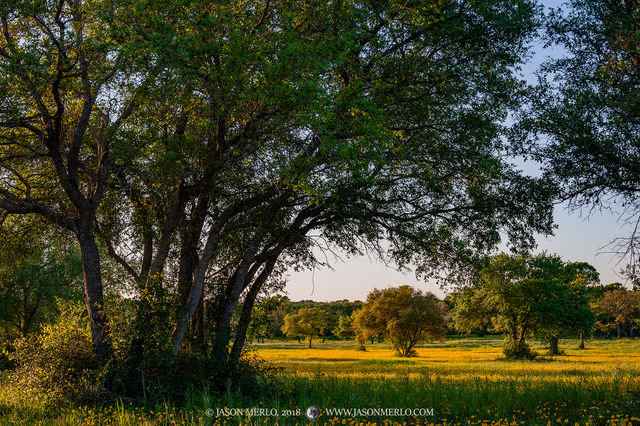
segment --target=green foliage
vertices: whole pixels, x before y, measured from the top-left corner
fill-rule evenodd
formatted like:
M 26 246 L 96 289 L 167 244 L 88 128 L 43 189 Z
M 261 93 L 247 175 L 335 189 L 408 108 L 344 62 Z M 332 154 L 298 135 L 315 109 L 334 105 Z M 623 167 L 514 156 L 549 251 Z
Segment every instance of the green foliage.
M 544 165 L 547 175 L 561 187 L 561 199 L 569 201 L 572 208 L 619 206 L 625 220 L 636 224 L 640 210 L 638 196 L 640 189 L 640 176 L 637 167 L 640 161 L 640 41 L 640 10 L 636 1 L 586 0 L 570 0 L 566 9 L 553 10 L 545 21 L 547 43 L 560 45 L 567 54 L 544 64 L 540 72 L 540 83 L 531 94 L 531 108 L 523 113 L 525 126 L 538 142 L 532 149 L 535 157 Z M 638 239 L 636 234 L 617 236 L 610 249 L 629 261 L 626 272 L 631 279 L 636 278 Z
M 513 342 L 508 338 L 503 351 L 506 359 L 529 360 L 535 359 L 538 355 L 527 343 L 523 341 L 519 341 Z
M 118 296 L 108 299 L 106 309 L 109 314 L 115 365 L 110 369 L 109 382 L 110 389 L 124 395 L 139 397 L 161 397 L 166 390 L 167 383 L 166 378 L 167 367 L 172 359 L 171 342 L 169 338 L 172 325 L 171 316 L 175 295 L 170 295 L 158 276 L 148 282 L 147 286 L 142 292 L 142 300 L 134 300 Z M 143 318 L 141 322 L 132 320 L 134 318 Z
M 312 348 L 312 339 L 323 334 L 329 325 L 328 315 L 325 311 L 319 308 L 301 308 L 297 313 L 287 315 L 284 320 L 284 324 L 282 330 L 287 336 L 296 337 L 306 337 L 309 342 L 309 348 Z
M 395 1 L 226 3 L 197 0 L 177 3 L 140 0 L 132 2 L 5 2 L 0 9 L 4 30 L 0 36 L 0 87 L 6 95 L 0 99 L 0 208 L 15 214 L 38 213 L 75 233 L 83 247 L 87 300 L 96 349 L 110 355 L 110 342 L 121 348 L 129 340 L 132 348 L 121 355 L 132 375 L 125 383 L 132 386 L 144 377 L 155 383 L 173 343 L 178 350 L 193 309 L 183 309 L 185 299 L 193 294 L 188 306 L 195 309 L 203 295 L 217 299 L 211 311 L 214 351 L 227 353 L 232 314 L 243 296 L 255 290 L 288 268 L 319 265 L 312 247 L 319 238 L 351 255 L 370 247 L 400 265 L 416 264 L 418 275 L 437 275 L 441 270 L 459 271 L 496 246 L 504 235 L 515 246 L 531 246 L 534 233 L 551 231 L 550 188 L 544 180 L 525 176 L 505 159 L 504 120 L 521 100 L 520 84 L 513 70 L 521 63 L 538 24 L 538 8 L 533 0 L 446 1 L 431 5 L 399 3 Z M 102 307 L 103 285 L 94 233 L 129 276 L 135 322 L 125 316 L 108 321 Z M 400 310 L 401 317 L 385 319 L 383 328 L 406 356 L 427 331 L 410 323 L 437 322 L 435 301 L 430 299 L 427 311 Z M 304 316 L 281 326 L 311 339 L 333 327 L 338 315 L 308 321 Z M 190 290 L 188 279 L 177 282 L 175 269 L 197 279 Z M 186 312 L 181 327 L 175 327 L 170 314 Z M 175 267 L 176 251 L 189 253 L 186 260 Z M 194 274 L 185 264 L 204 265 Z M 251 332 L 262 333 L 260 317 Z M 203 283 L 216 270 L 215 283 Z M 177 287 L 183 297 L 170 298 Z
M 16 365 L 14 360 L 11 355 L 11 354 L 15 349 L 12 347 L 7 348 L 8 347 L 2 347 L 0 350 L 0 373 L 4 370 L 9 370 L 14 369 Z M 11 353 L 9 349 L 9 348 L 11 349 Z
M 268 387 L 278 370 L 265 361 L 250 353 L 246 353 L 232 368 L 216 359 L 201 351 L 186 350 L 181 353 L 175 365 L 171 379 L 167 384 L 166 392 L 161 396 L 176 401 L 182 401 L 188 396 L 185 390 L 190 388 L 201 391 L 206 389 L 216 396 L 232 393 L 251 398 L 258 398 L 269 392 L 275 392 L 273 388 L 269 389 Z
M 591 289 L 599 283 L 599 275 L 591 265 L 584 263 L 563 263 L 558 256 L 546 258 L 546 265 L 541 272 L 546 275 L 555 282 L 555 289 L 552 294 L 553 300 L 548 306 L 545 320 L 538 331 L 538 335 L 551 340 L 550 354 L 554 355 L 558 353 L 557 342 L 561 336 L 569 334 L 582 334 L 583 338 L 591 337 L 595 324 L 595 315 L 591 306 Z
M 366 302 L 357 314 L 354 324 L 358 335 L 366 338 L 381 333 L 388 337 L 396 350 L 397 354 L 402 357 L 415 356 L 414 346 L 425 339 L 443 336 L 444 316 L 444 310 L 436 296 L 431 293 L 424 293 L 407 285 L 398 287 L 372 291 L 368 296 Z
M 3 246 L 0 252 L 0 325 L 6 332 L 0 339 L 0 344 L 10 344 L 16 337 L 25 337 L 53 318 L 57 313 L 57 299 L 76 301 L 82 300 L 82 267 L 79 253 L 75 247 L 70 244 L 65 236 L 47 227 L 42 221 L 23 217 L 12 217 L 0 224 L 0 233 L 3 239 Z
M 482 328 L 490 322 L 494 330 L 504 332 L 509 356 L 513 357 L 521 355 L 525 357 L 533 356 L 527 348 L 526 339 L 534 334 L 555 339 L 567 332 L 581 332 L 588 336 L 591 332 L 595 319 L 591 309 L 588 285 L 592 284 L 598 278 L 592 266 L 582 263 L 564 263 L 559 257 L 543 254 L 535 256 L 520 255 L 512 256 L 501 254 L 490 258 L 487 264 L 479 270 L 477 282 L 470 287 L 462 289 L 456 296 L 453 317 L 456 328 L 461 331 L 470 333 Z
M 339 318 L 338 325 L 334 332 L 340 339 L 346 340 L 354 337 L 355 333 L 353 323 L 353 315 L 341 315 Z
M 100 363 L 93 351 L 91 343 L 91 336 L 86 319 L 85 306 L 78 304 L 61 302 L 59 307 L 60 313 L 55 322 L 45 326 L 37 336 L 19 339 L 16 343 L 16 349 L 12 356 L 18 366 L 12 374 L 12 386 L 28 397 L 47 405 L 57 405 L 69 402 L 82 403 L 94 403 L 108 395 L 104 386 L 108 365 Z
M 248 328 L 247 337 L 252 338 L 269 337 L 273 338 L 281 334 L 281 329 L 284 324 L 284 318 L 286 311 L 290 305 L 287 297 L 277 295 L 265 299 L 255 304 L 252 312 L 251 321 Z
M 610 331 L 612 328 L 627 325 L 631 331 L 634 322 L 640 319 L 640 293 L 636 291 L 631 291 L 625 289 L 621 290 L 613 290 L 605 292 L 602 298 L 596 302 L 596 311 L 598 315 L 598 328 L 603 331 Z

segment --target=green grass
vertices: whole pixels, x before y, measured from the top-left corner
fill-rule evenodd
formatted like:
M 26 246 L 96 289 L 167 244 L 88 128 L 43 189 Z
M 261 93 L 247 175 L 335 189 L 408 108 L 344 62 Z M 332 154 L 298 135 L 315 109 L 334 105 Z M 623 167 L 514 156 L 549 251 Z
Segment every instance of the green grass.
M 189 392 L 184 402 L 177 407 L 165 402 L 145 406 L 128 403 L 94 407 L 67 407 L 50 411 L 26 399 L 20 400 L 7 394 L 8 387 L 0 384 L 0 424 L 114 424 L 118 425 L 169 424 L 309 424 L 303 412 L 310 405 L 320 406 L 325 412 L 314 424 L 330 424 L 343 421 L 347 424 L 384 423 L 385 416 L 327 416 L 328 408 L 433 408 L 433 416 L 399 417 L 387 420 L 407 423 L 464 424 L 545 424 L 557 422 L 575 424 L 640 424 L 640 340 L 590 341 L 586 350 L 576 350 L 577 341 L 562 341 L 564 355 L 531 362 L 506 361 L 501 358 L 501 338 L 484 337 L 464 339 L 452 339 L 443 344 L 434 343 L 420 346 L 418 358 L 402 359 L 393 357 L 393 351 L 387 344 L 374 344 L 365 352 L 355 351 L 352 342 L 316 342 L 313 349 L 307 349 L 304 343 L 276 341 L 253 345 L 254 352 L 282 371 L 274 377 L 264 380 L 261 397 L 242 396 L 231 389 L 221 395 L 213 396 L 208 391 Z M 215 416 L 217 409 L 263 407 L 295 415 L 287 417 Z M 206 408 L 214 409 L 214 416 L 207 416 Z M 545 347 L 537 344 L 538 351 Z

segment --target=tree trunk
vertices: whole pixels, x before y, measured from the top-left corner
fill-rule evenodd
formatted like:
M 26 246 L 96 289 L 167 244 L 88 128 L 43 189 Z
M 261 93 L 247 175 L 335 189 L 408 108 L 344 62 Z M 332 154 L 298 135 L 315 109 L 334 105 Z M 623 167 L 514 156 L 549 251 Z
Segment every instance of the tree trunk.
M 309 337 L 309 343 L 308 348 L 312 348 L 312 339 L 313 338 Z
M 374 337 L 370 337 L 371 344 L 374 344 Z
M 247 294 L 243 305 L 241 314 L 233 344 L 229 357 L 230 363 L 235 363 L 241 356 L 245 338 L 248 326 L 251 320 L 252 309 L 256 299 L 263 285 L 273 270 L 278 256 L 275 256 L 268 261 L 260 275 L 255 279 L 253 284 Z M 264 338 L 262 338 L 262 343 L 264 343 Z
M 228 281 L 225 289 L 220 300 L 215 325 L 215 336 L 212 349 L 214 356 L 220 359 L 227 360 L 229 355 L 228 350 L 228 346 L 231 335 L 231 320 L 241 294 L 252 278 L 251 273 L 255 274 L 258 271 L 250 266 L 255 261 L 258 249 L 267 229 L 274 219 L 278 209 L 276 208 L 270 208 L 267 212 L 263 220 L 258 227 L 247 247 L 245 253 L 235 271 Z
M 558 336 L 551 336 L 550 341 L 550 351 L 549 351 L 551 355 L 555 355 L 559 354 L 559 350 L 558 345 L 559 340 Z
M 299 344 L 301 343 L 301 339 L 298 335 L 297 339 Z
M 199 200 L 191 215 L 191 218 L 186 225 L 182 227 L 180 234 L 180 249 L 178 279 L 178 291 L 180 304 L 176 313 L 178 315 L 182 312 L 182 308 L 187 302 L 191 288 L 193 284 L 193 275 L 198 263 L 198 246 L 201 236 L 202 229 L 206 216 L 206 210 L 208 206 L 208 197 L 205 196 Z M 196 309 L 201 310 L 201 305 Z M 196 310 L 196 316 L 198 315 Z
M 633 338 L 633 324 L 630 320 L 628 323 L 628 333 L 630 338 Z
M 97 354 L 102 357 L 109 357 L 112 352 L 107 317 L 104 309 L 103 286 L 101 278 L 101 270 L 99 253 L 94 234 L 92 223 L 85 223 L 84 226 L 78 226 L 77 236 L 80 246 L 83 269 L 84 291 L 84 298 L 88 313 L 93 346 Z M 92 222 L 88 218 L 85 222 Z
M 192 285 L 189 294 L 181 312 L 177 317 L 175 325 L 172 333 L 173 353 L 173 358 L 170 363 L 171 365 L 174 363 L 188 327 L 189 322 L 196 310 L 198 305 L 204 294 L 204 285 L 205 275 L 215 251 L 219 244 L 222 237 L 221 233 L 224 225 L 224 221 L 219 221 L 213 225 L 209 232 L 202 255 L 195 269 Z
M 194 343 L 201 348 L 204 344 L 204 294 L 200 300 L 195 312 L 192 320 L 193 336 Z
M 584 333 L 582 330 L 580 330 L 579 335 L 579 349 L 583 349 L 585 348 Z
M 620 339 L 621 337 L 621 325 L 619 322 L 617 325 L 617 338 Z

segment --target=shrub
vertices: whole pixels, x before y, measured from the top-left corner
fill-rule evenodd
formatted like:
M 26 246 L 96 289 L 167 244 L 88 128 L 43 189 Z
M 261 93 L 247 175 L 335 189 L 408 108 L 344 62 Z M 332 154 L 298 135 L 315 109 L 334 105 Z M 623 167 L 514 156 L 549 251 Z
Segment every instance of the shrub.
M 538 354 L 530 348 L 530 346 L 524 342 L 508 342 L 503 351 L 504 354 L 507 359 L 528 360 L 532 360 L 536 358 Z
M 174 398 L 179 398 L 186 388 L 190 387 L 198 390 L 209 389 L 213 394 L 218 395 L 231 391 L 247 396 L 259 397 L 266 392 L 274 392 L 273 387 L 267 385 L 275 379 L 278 369 L 271 366 L 267 362 L 247 353 L 232 367 L 227 364 L 200 352 L 187 350 L 181 352 L 175 366 L 170 380 L 167 384 L 170 395 Z
M 45 326 L 37 336 L 16 340 L 16 351 L 11 355 L 17 366 L 11 380 L 28 397 L 33 397 L 48 405 L 69 402 L 90 403 L 105 396 L 104 380 L 108 366 L 101 366 L 98 360 L 93 353 L 87 319 L 83 317 L 86 311 L 81 304 L 60 305 L 60 313 L 56 321 L 52 324 Z

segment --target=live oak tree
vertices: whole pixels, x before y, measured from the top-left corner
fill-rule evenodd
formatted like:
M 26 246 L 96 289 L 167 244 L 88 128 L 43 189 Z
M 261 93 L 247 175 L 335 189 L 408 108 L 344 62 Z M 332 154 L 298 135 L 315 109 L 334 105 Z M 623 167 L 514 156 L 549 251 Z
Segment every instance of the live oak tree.
M 308 347 L 312 349 L 312 340 L 316 337 L 321 336 L 329 325 L 329 321 L 327 312 L 319 308 L 303 308 L 295 313 L 285 316 L 284 323 L 282 330 L 287 336 L 298 337 L 304 337 L 309 340 Z
M 4 1 L 0 3 L 0 87 L 4 95 L 0 101 L 0 210 L 12 214 L 36 214 L 74 234 L 80 249 L 84 275 L 84 291 L 94 347 L 99 354 L 108 356 L 111 351 L 107 318 L 105 314 L 100 259 L 95 233 L 96 215 L 105 195 L 111 173 L 111 150 L 114 143 L 118 143 L 124 125 L 140 101 L 140 92 L 148 85 L 153 66 L 146 61 L 136 62 L 135 38 L 122 40 L 116 30 L 122 10 L 129 7 L 128 3 L 38 0 L 34 1 Z
M 545 255 L 540 265 L 542 269 L 540 273 L 552 282 L 549 307 L 546 312 L 544 320 L 537 334 L 548 339 L 550 344 L 549 354 L 556 355 L 560 353 L 558 345 L 561 336 L 569 334 L 579 334 L 579 348 L 584 350 L 584 338 L 591 336 L 595 323 L 595 317 L 591 304 L 591 288 L 599 283 L 599 275 L 593 266 L 583 262 L 565 263 L 557 256 Z
M 598 278 L 592 266 L 582 263 L 565 263 L 558 257 L 543 253 L 536 256 L 502 254 L 492 257 L 478 270 L 476 282 L 472 286 L 462 289 L 457 295 L 453 318 L 457 329 L 464 332 L 472 332 L 490 321 L 496 331 L 503 331 L 506 336 L 505 354 L 509 357 L 526 358 L 534 356 L 526 342 L 527 338 L 535 334 L 550 338 L 552 353 L 558 353 L 557 341 L 561 334 L 571 331 L 589 334 L 594 324 L 594 317 L 589 305 L 589 300 L 586 284 Z
M 421 2 L 252 2 L 234 3 L 194 1 L 179 4 L 141 1 L 129 6 L 93 4 L 73 21 L 107 22 L 83 31 L 83 40 L 95 35 L 87 49 L 103 49 L 94 55 L 84 55 L 114 73 L 91 73 L 93 62 L 69 59 L 75 68 L 65 75 L 65 102 L 91 97 L 87 130 L 77 140 L 80 151 L 59 144 L 64 166 L 77 171 L 77 191 L 67 191 L 65 170 L 50 166 L 55 185 L 26 185 L 16 173 L 36 171 L 33 161 L 55 162 L 56 149 L 42 157 L 23 154 L 21 142 L 2 146 L 2 173 L 13 176 L 0 207 L 13 213 L 35 211 L 17 206 L 37 193 L 57 197 L 35 200 L 83 226 L 77 228 L 86 265 L 93 259 L 88 288 L 101 290 L 94 235 L 131 279 L 130 290 L 138 302 L 136 347 L 143 343 L 154 292 L 176 295 L 168 339 L 174 362 L 192 324 L 198 339 L 209 338 L 208 353 L 225 364 L 240 358 L 253 306 L 260 295 L 280 286 L 282 273 L 289 267 L 312 267 L 324 262 L 314 256 L 314 246 L 360 253 L 365 247 L 401 266 L 416 264 L 420 275 L 434 275 L 443 270 L 457 271 L 498 244 L 503 233 L 514 245 L 531 245 L 533 232 L 550 232 L 552 207 L 546 181 L 522 176 L 506 159 L 503 120 L 521 101 L 520 85 L 512 71 L 523 59 L 538 22 L 533 1 L 448 1 L 426 6 Z M 22 115 L 7 113 L 6 137 L 19 136 L 40 148 L 26 106 Z M 89 292 L 88 303 L 98 347 L 106 348 L 106 320 L 95 292 Z M 15 105 L 39 105 L 16 71 L 2 87 L 27 99 Z M 69 116 L 65 129 L 76 129 L 83 109 L 64 109 Z M 43 4 L 41 12 L 55 24 L 57 4 Z M 108 76 L 121 91 L 108 91 L 100 82 Z M 27 19 L 31 10 L 20 2 L 17 16 Z M 237 327 L 231 328 L 232 315 L 241 306 Z M 84 188 L 89 210 L 75 192 Z M 42 84 L 53 82 L 55 74 L 42 76 Z M 109 107 L 119 112 L 107 116 L 101 113 Z M 63 15 L 74 9 L 61 2 Z M 69 43 L 74 53 L 83 43 Z M 51 90 L 42 90 L 46 105 Z M 20 45 L 37 48 L 36 40 Z M 99 31 L 115 31 L 110 38 Z M 205 322 L 213 329 L 204 334 Z M 71 132 L 61 132 L 64 142 Z
M 353 338 L 355 334 L 353 326 L 353 314 L 348 316 L 346 315 L 342 315 L 339 317 L 338 324 L 334 332 L 339 338 L 345 340 Z
M 372 320 L 366 316 L 367 313 L 361 308 L 353 312 L 352 317 L 354 336 L 355 342 L 358 350 L 365 351 L 366 349 L 365 344 L 368 339 L 372 345 L 374 343 L 374 339 L 380 336 L 384 331 L 382 327 L 371 327 Z
M 252 311 L 251 319 L 246 334 L 250 339 L 255 338 L 264 340 L 264 338 L 269 336 L 272 329 L 277 325 L 273 324 L 276 320 L 276 310 L 282 302 L 281 297 L 274 297 L 270 298 L 267 298 L 255 304 Z
M 357 315 L 354 325 L 357 333 L 361 333 L 365 335 L 382 333 L 387 337 L 394 347 L 398 356 L 405 357 L 416 356 L 414 347 L 419 343 L 430 338 L 443 336 L 444 318 L 444 310 L 436 296 L 430 293 L 425 293 L 406 285 L 398 287 L 372 291 L 368 296 L 367 300 Z
M 634 322 L 640 318 L 640 299 L 638 292 L 634 292 L 624 289 L 620 290 L 614 290 L 606 292 L 602 298 L 596 303 L 596 310 L 600 318 L 599 327 L 605 330 L 614 326 L 617 330 L 617 337 L 621 338 L 621 329 L 624 324 L 628 329 L 628 336 L 633 338 L 633 328 Z
M 186 307 L 177 320 L 173 339 L 176 352 L 205 292 L 205 275 L 217 274 L 207 290 L 216 307 L 214 351 L 224 358 L 230 338 L 229 317 L 240 302 L 250 307 L 276 264 L 313 265 L 311 232 L 349 252 L 358 252 L 365 244 L 375 249 L 384 238 L 391 242 L 390 256 L 402 265 L 417 261 L 423 273 L 459 263 L 498 242 L 500 227 L 515 241 L 527 243 L 530 229 L 548 230 L 550 205 L 544 201 L 545 187 L 535 180 L 524 178 L 505 164 L 498 152 L 504 148 L 499 122 L 518 101 L 518 85 L 509 68 L 521 59 L 527 40 L 536 24 L 534 6 L 529 2 L 446 3 L 426 9 L 386 2 L 371 4 L 256 4 L 247 7 L 209 5 L 170 13 L 169 24 L 179 22 L 167 49 L 181 54 L 173 66 L 185 79 L 176 83 L 186 91 L 185 102 L 203 102 L 204 108 L 180 109 L 186 120 L 166 120 L 171 134 L 179 130 L 200 149 L 196 161 L 185 162 L 183 184 L 171 185 L 168 200 L 183 200 L 184 211 L 174 210 L 197 238 L 179 238 L 192 243 L 187 253 L 198 253 L 182 286 Z M 180 229 L 161 216 L 157 220 L 159 230 Z M 142 186 L 143 193 L 152 194 L 156 187 Z
M 571 209 L 613 207 L 620 211 L 622 219 L 631 225 L 631 234 L 619 236 L 612 241 L 611 250 L 627 260 L 630 266 L 625 271 L 632 280 L 636 278 L 638 243 L 637 225 L 640 218 L 640 113 L 640 7 L 635 0 L 577 0 L 567 2 L 567 11 L 554 10 L 546 20 L 547 43 L 559 45 L 566 53 L 563 57 L 546 62 L 540 71 L 540 83 L 531 96 L 531 109 L 524 111 L 526 127 L 537 140 L 533 153 L 544 165 L 545 171 L 557 181 L 561 188 L 561 199 L 568 201 Z
M 338 337 L 345 340 L 353 338 L 356 344 L 357 350 L 366 351 L 365 343 L 367 339 L 371 339 L 372 343 L 374 338 L 381 335 L 378 331 L 367 330 L 360 322 L 363 318 L 358 316 L 362 308 L 354 310 L 350 315 L 341 315 L 339 318 L 338 325 L 334 332 Z

